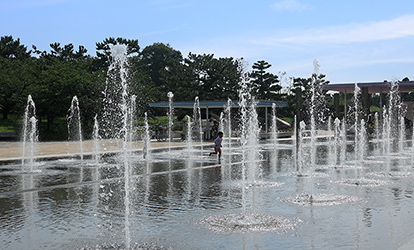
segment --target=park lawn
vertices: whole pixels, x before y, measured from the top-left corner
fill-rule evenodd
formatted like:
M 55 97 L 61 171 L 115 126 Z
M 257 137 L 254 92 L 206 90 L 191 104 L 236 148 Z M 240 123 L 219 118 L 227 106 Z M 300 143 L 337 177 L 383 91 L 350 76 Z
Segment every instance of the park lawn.
M 20 127 L 21 122 L 16 115 L 9 115 L 8 119 L 0 119 L 0 132 L 15 132 L 17 133 Z

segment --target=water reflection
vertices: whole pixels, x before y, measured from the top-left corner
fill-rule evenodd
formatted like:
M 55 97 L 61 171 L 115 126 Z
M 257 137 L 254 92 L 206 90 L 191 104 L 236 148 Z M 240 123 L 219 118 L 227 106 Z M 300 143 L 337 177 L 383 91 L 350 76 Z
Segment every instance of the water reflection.
M 292 155 L 292 149 L 282 145 L 276 150 L 270 147 L 262 152 L 260 164 L 262 177 L 253 181 L 243 181 L 240 151 L 236 147 L 230 152 L 224 151 L 221 162 L 211 161 L 202 157 L 163 157 L 156 155 L 149 161 L 139 156 L 133 157 L 129 167 L 129 182 L 125 178 L 125 168 L 109 158 L 99 166 L 92 160 L 85 159 L 83 164 L 76 161 L 52 161 L 42 165 L 38 173 L 19 173 L 7 166 L 2 168 L 0 187 L 0 237 L 4 249 L 35 248 L 58 246 L 76 248 L 114 246 L 120 248 L 145 246 L 181 248 L 211 247 L 211 238 L 215 239 L 217 248 L 237 248 L 258 246 L 264 248 L 275 245 L 311 248 L 349 247 L 368 248 L 373 247 L 397 248 L 410 238 L 410 230 L 414 225 L 412 211 L 414 205 L 412 201 L 414 186 L 410 156 L 391 159 L 377 157 L 367 158 L 356 172 L 354 161 L 342 166 L 333 166 L 330 161 L 318 160 L 314 169 L 308 170 L 312 177 L 292 175 L 296 171 Z M 267 233 L 256 234 L 256 230 Z

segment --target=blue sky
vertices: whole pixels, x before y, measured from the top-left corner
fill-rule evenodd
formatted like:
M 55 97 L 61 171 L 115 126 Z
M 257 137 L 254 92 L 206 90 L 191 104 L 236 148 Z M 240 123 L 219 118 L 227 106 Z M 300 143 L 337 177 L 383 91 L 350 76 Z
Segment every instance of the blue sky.
M 285 78 L 287 82 L 289 77 L 309 77 L 314 71 L 314 59 L 320 64 L 319 72 L 327 75 L 326 79 L 333 83 L 366 82 L 401 79 L 407 76 L 414 81 L 414 1 L 408 0 L 379 1 L 363 0 L 323 0 L 319 1 L 289 0 L 232 1 L 218 0 L 116 0 L 109 1 L 103 0 L 0 0 L 0 36 L 11 35 L 16 39 L 20 38 L 22 43 L 30 48 L 32 44 L 43 50 L 49 50 L 49 43 L 59 42 L 63 45 L 73 43 L 76 48 L 80 45 L 85 46 L 90 54 L 95 55 L 95 43 L 100 42 L 109 37 L 121 37 L 131 39 L 138 39 L 141 49 L 156 42 L 167 43 L 187 56 L 189 52 L 198 54 L 207 53 L 220 57 L 244 58 L 250 70 L 255 61 L 264 60 L 272 64 L 270 71 L 275 74 L 286 71 Z

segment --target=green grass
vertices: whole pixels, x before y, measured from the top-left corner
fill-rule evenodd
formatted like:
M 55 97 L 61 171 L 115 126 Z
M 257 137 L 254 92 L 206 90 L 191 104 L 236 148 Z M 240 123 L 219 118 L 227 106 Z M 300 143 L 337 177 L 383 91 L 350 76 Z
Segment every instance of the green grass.
M 20 129 L 21 121 L 16 115 L 9 115 L 8 119 L 4 120 L 5 119 L 0 119 L 0 132 L 14 132 L 18 133 Z

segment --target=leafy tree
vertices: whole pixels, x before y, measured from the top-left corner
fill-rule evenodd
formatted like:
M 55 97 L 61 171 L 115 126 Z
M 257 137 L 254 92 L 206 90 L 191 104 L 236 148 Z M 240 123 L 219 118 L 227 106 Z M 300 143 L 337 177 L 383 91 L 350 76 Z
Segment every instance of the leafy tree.
M 40 56 L 36 62 L 37 82 L 30 87 L 30 91 L 35 101 L 40 121 L 46 118 L 47 124 L 45 131 L 51 135 L 53 122 L 56 118 L 64 116 L 69 108 L 72 98 L 76 95 L 80 102 L 81 108 L 84 112 L 85 117 L 93 117 L 100 105 L 101 93 L 103 86 L 103 75 L 98 71 L 92 71 L 93 59 L 88 55 L 86 55 L 86 51 L 83 46 L 79 46 L 79 51 L 73 51 L 73 45 L 69 44 L 62 47 L 57 42 L 50 45 L 52 49 L 50 53 L 42 51 L 35 50 Z
M 192 80 L 190 88 L 195 89 L 197 94 L 201 100 L 227 100 L 227 98 L 237 99 L 237 95 L 238 85 L 241 80 L 242 74 L 239 67 L 242 63 L 242 59 L 224 58 L 214 58 L 214 54 L 208 54 L 198 55 L 189 53 L 189 57 L 185 59 L 185 65 L 188 69 L 188 71 L 191 75 Z
M 174 100 L 179 101 L 193 101 L 196 95 L 197 91 L 191 84 L 192 82 L 192 71 L 181 62 L 171 61 L 165 69 L 161 71 L 161 78 L 166 84 L 167 88 L 165 89 L 166 93 L 170 91 L 174 93 Z
M 22 101 L 23 94 L 29 85 L 33 77 L 31 67 L 33 60 L 31 57 L 31 51 L 27 51 L 27 47 L 20 44 L 20 39 L 14 40 L 12 36 L 3 36 L 0 40 L 0 111 L 2 114 L 2 119 L 7 120 L 9 114 L 16 111 Z
M 18 111 L 23 110 L 24 104 L 28 94 L 27 91 L 31 84 L 33 84 L 34 80 L 36 77 L 33 67 L 35 62 L 33 59 L 17 60 L 11 60 L 7 58 L 0 57 L 0 111 L 2 114 L 2 119 L 4 120 L 8 119 L 9 114 L 14 113 L 21 113 Z
M 166 93 L 170 91 L 177 92 L 177 88 L 182 83 L 178 82 L 184 79 L 181 76 L 183 72 L 183 57 L 180 51 L 173 49 L 169 44 L 155 43 L 144 48 L 140 54 L 139 58 L 140 58 L 138 67 L 148 78 L 147 84 L 150 84 L 156 92 L 153 96 L 154 101 L 160 101 L 164 99 L 162 93 Z
M 25 46 L 20 44 L 20 39 L 14 40 L 12 36 L 4 36 L 0 38 L 0 57 L 5 58 L 22 60 L 20 59 L 27 59 L 31 57 L 31 51 L 27 51 L 27 47 Z
M 253 64 L 253 70 L 250 74 L 251 81 L 252 93 L 257 99 L 262 100 L 275 100 L 279 97 L 277 93 L 281 90 L 282 86 L 278 84 L 279 80 L 278 81 L 278 76 L 268 72 L 266 70 L 273 66 L 266 61 L 262 60 Z

